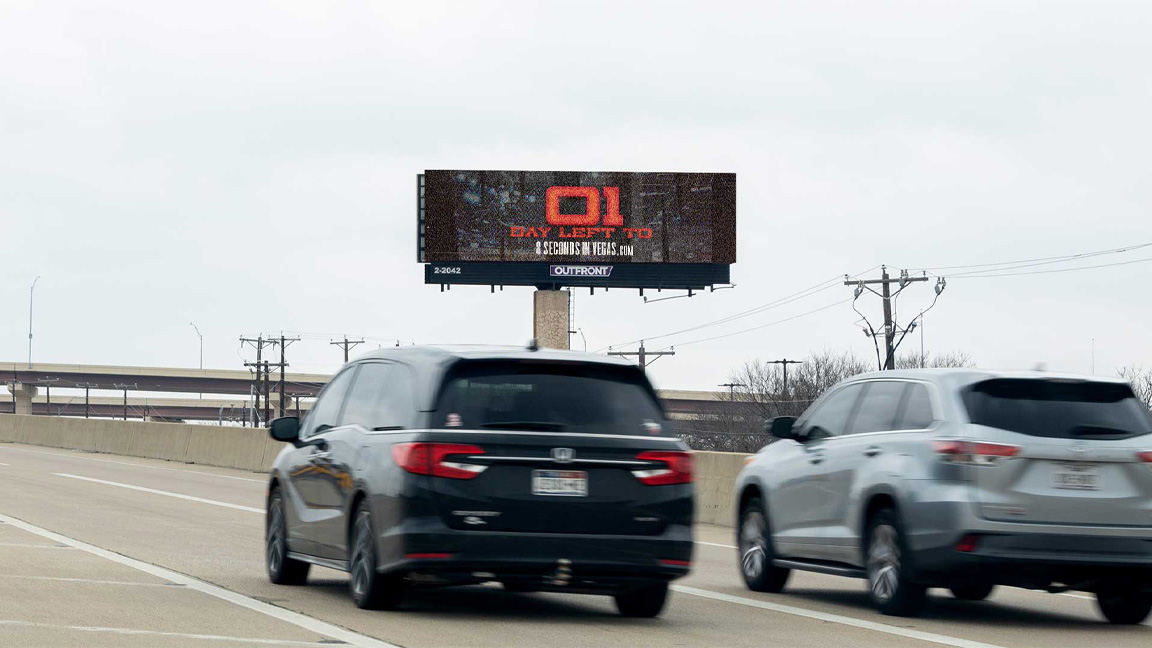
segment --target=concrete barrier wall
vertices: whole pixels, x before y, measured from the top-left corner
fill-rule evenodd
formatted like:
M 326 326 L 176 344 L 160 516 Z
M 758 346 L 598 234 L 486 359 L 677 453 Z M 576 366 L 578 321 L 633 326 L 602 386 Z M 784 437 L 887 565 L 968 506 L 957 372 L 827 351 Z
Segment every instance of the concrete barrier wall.
M 285 444 L 271 440 L 266 429 L 59 417 L 11 415 L 1 414 L 0 419 L 0 441 L 233 468 L 265 473 Z M 732 527 L 735 522 L 733 485 L 736 476 L 743 466 L 744 454 L 732 453 L 698 452 L 694 455 L 696 478 L 696 518 L 698 522 Z
M 264 428 L 244 428 L 148 422 L 38 416 L 0 415 L 0 442 L 11 442 L 85 451 L 209 465 L 261 472 L 266 471 L 283 445 L 272 440 Z

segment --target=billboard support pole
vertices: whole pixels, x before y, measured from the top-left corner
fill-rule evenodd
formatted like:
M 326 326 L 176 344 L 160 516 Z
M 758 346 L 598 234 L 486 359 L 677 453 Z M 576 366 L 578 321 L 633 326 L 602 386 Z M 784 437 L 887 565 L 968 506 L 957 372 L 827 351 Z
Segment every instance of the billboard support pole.
M 569 303 L 570 295 L 567 290 L 543 289 L 536 289 L 533 298 L 533 331 L 534 337 L 540 347 L 566 350 L 570 348 L 569 343 L 570 318 Z

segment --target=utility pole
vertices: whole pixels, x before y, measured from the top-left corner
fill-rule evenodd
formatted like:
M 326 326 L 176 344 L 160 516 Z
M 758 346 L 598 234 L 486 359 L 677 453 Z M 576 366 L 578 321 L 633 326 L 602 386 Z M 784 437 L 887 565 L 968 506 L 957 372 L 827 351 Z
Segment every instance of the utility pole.
M 742 383 L 731 382 L 727 383 L 717 385 L 719 386 L 729 388 L 730 396 L 730 400 L 734 402 L 734 388 L 740 386 L 738 387 L 742 387 L 745 385 Z
M 278 345 L 280 349 L 279 376 L 278 386 L 279 396 L 279 406 L 278 411 L 280 416 L 284 415 L 286 406 L 285 383 L 285 370 L 288 365 L 286 361 L 285 352 L 287 346 L 292 343 L 300 340 L 300 338 L 286 338 L 282 333 L 279 340 L 273 339 L 271 344 Z
M 661 357 L 675 355 L 674 349 L 669 350 L 653 351 L 651 352 L 647 351 L 642 340 L 638 351 L 630 351 L 626 352 L 616 351 L 609 351 L 607 355 L 624 357 L 631 356 L 637 356 L 639 366 L 643 369 Z M 650 356 L 656 356 L 651 360 L 646 359 Z
M 45 387 L 46 398 L 45 415 L 50 415 L 50 407 L 51 403 L 50 396 L 50 391 L 52 383 L 58 382 L 60 378 L 43 378 L 38 381 L 39 384 L 43 384 Z
M 803 364 L 803 361 L 789 360 L 785 358 L 778 360 L 768 361 L 768 364 L 772 364 L 781 365 L 783 370 L 783 393 L 787 399 L 788 391 L 788 377 L 787 368 L 789 364 Z
M 123 389 L 123 420 L 128 421 L 128 388 L 137 389 L 137 384 L 113 384 L 114 389 Z
M 90 409 L 89 404 L 89 390 L 92 388 L 98 388 L 100 385 L 86 382 L 82 384 L 77 383 L 76 387 L 85 389 L 85 419 L 89 418 Z
M 255 400 L 253 410 L 258 421 L 259 417 L 261 393 L 265 395 L 265 407 L 267 411 L 268 385 L 268 363 L 262 359 L 263 348 L 273 345 L 276 341 L 269 339 L 264 339 L 262 334 L 255 339 L 240 337 L 241 344 L 250 344 L 256 349 L 257 355 L 255 363 L 244 362 L 244 367 L 255 367 L 255 387 L 254 394 Z M 265 420 L 268 416 L 266 411 Z
M 894 297 L 908 285 L 915 282 L 928 282 L 928 276 L 910 277 L 906 270 L 902 270 L 900 275 L 897 279 L 890 278 L 886 266 L 882 266 L 881 278 L 869 280 L 852 280 L 845 277 L 844 285 L 856 286 L 855 296 L 858 298 L 865 288 L 881 297 L 883 304 L 884 323 L 883 332 L 885 343 L 885 353 L 882 368 L 888 370 L 895 369 L 895 351 L 899 343 L 895 338 L 897 331 L 892 315 L 892 302 Z M 941 277 L 937 282 L 936 291 L 937 297 L 943 291 L 944 281 Z M 899 290 L 895 293 L 891 293 L 890 286 L 894 283 L 899 284 Z M 879 284 L 882 292 L 878 293 L 869 286 Z M 869 335 L 874 337 L 879 335 L 870 326 Z M 907 333 L 906 329 L 903 334 Z
M 330 341 L 330 345 L 339 346 L 343 348 L 344 354 L 344 361 L 346 364 L 349 360 L 349 350 L 360 344 L 364 343 L 364 339 L 358 340 L 349 340 L 345 334 L 343 341 Z

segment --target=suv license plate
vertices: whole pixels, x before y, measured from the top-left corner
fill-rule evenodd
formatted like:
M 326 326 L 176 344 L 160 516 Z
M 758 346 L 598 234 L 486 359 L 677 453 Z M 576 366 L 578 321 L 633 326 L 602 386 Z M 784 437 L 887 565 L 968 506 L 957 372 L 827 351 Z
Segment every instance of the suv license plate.
M 582 471 L 532 470 L 532 491 L 534 495 L 583 497 L 588 495 L 587 484 L 587 473 Z
M 1053 474 L 1053 487 L 1059 489 L 1093 491 L 1100 489 L 1100 476 L 1097 464 L 1073 463 L 1060 463 L 1055 466 Z

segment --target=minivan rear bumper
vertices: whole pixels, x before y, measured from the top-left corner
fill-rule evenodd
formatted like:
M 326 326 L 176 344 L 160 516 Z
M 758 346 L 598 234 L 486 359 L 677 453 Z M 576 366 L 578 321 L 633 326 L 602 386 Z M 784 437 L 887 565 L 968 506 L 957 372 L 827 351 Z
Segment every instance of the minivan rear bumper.
M 498 581 L 536 589 L 564 591 L 609 591 L 646 583 L 671 581 L 689 574 L 693 549 L 692 528 L 684 525 L 669 525 L 661 535 L 640 536 L 555 534 L 466 531 L 456 530 L 426 519 L 426 524 L 403 535 L 401 542 L 405 552 L 398 560 L 378 566 L 378 571 L 407 573 L 413 582 L 428 584 L 458 584 L 470 582 Z

